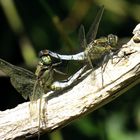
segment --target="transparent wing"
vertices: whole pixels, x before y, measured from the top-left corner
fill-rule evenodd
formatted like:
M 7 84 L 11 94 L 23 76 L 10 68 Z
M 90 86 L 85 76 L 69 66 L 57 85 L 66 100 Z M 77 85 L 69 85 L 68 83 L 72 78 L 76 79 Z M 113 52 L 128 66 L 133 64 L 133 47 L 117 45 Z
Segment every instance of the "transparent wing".
M 1 59 L 0 60 L 0 70 L 2 70 L 5 74 L 9 76 L 12 84 L 17 91 L 22 95 L 24 99 L 26 99 L 31 96 L 33 89 L 34 84 L 36 79 L 36 76 L 31 72 L 27 70 L 20 67 L 15 66 Z
M 95 18 L 95 19 L 92 24 L 86 36 L 87 41 L 87 45 L 88 44 L 94 41 L 96 37 L 99 25 L 100 22 L 103 14 L 104 8 L 104 6 L 102 6 L 98 12 Z
M 80 47 L 84 48 L 84 50 L 87 46 L 87 43 L 85 34 L 85 30 L 83 25 L 81 25 L 79 31 L 79 39 Z
M 86 49 L 88 46 L 86 39 L 85 34 L 84 26 L 82 25 L 81 24 L 79 31 L 79 37 L 80 45 L 83 49 L 84 47 L 84 50 L 86 50 Z M 88 59 L 88 61 L 93 70 L 93 67 L 91 59 L 87 51 L 85 51 L 84 52 L 85 55 L 83 56 L 85 57 L 84 60 Z

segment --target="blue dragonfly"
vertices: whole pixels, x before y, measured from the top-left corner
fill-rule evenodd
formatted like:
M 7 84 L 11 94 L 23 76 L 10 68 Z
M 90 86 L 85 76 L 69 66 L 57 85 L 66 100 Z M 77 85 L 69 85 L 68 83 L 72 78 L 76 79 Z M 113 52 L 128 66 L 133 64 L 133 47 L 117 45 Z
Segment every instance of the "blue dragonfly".
M 110 34 L 106 37 L 102 37 L 97 39 L 95 39 L 96 37 L 99 25 L 104 11 L 104 6 L 102 6 L 98 12 L 86 36 L 85 34 L 85 30 L 83 25 L 80 26 L 79 33 L 79 37 L 80 47 L 84 48 L 84 51 L 81 52 L 73 55 L 64 55 L 56 53 L 46 49 L 45 50 L 41 50 L 39 54 L 40 56 L 41 57 L 47 55 L 49 55 L 55 58 L 63 60 L 70 60 L 81 61 L 85 61 L 89 62 L 90 65 L 93 69 L 93 63 L 98 63 L 98 60 L 103 59 L 103 64 L 105 60 L 106 62 L 107 57 L 105 57 L 109 54 L 118 50 L 118 38 L 116 35 Z

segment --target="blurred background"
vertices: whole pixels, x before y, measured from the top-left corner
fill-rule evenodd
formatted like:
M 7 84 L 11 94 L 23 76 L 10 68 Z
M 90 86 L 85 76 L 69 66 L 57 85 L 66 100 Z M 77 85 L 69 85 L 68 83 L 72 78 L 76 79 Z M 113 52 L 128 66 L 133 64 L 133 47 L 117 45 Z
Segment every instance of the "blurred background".
M 83 24 L 87 32 L 99 9 L 103 5 L 105 6 L 105 10 L 99 28 L 97 37 L 105 36 L 111 33 L 117 35 L 121 39 L 129 38 L 132 37 L 132 32 L 135 27 L 140 21 L 140 0 L 66 0 L 4 0 L 0 0 L 0 58 L 1 58 L 15 65 L 21 66 L 34 72 L 37 62 L 38 52 L 41 50 L 46 49 L 63 54 L 73 54 L 81 51 L 78 40 L 78 30 L 80 25 Z M 139 97 L 140 89 L 139 84 L 115 100 L 90 114 L 75 121 L 62 129 L 49 134 L 42 135 L 40 139 L 57 140 L 96 140 L 140 140 L 140 95 Z M 11 85 L 9 79 L 0 72 L 0 109 L 1 111 L 12 108 L 25 101 L 22 97 Z M 69 74 L 75 66 L 71 67 L 66 62 L 65 66 Z

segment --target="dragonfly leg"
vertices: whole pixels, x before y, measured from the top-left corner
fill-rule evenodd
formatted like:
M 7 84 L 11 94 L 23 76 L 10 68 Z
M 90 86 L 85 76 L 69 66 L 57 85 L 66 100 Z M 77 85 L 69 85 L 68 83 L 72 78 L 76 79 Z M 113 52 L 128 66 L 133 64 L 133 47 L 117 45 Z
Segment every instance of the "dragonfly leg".
M 46 107 L 45 107 L 47 103 L 43 105 L 42 103 L 44 102 L 41 100 L 45 100 L 41 97 L 39 100 L 39 107 L 38 120 L 38 140 L 40 139 L 40 135 L 42 123 L 43 124 L 46 126 L 47 122 L 46 124 L 47 119 L 47 115 L 46 111 L 47 113 Z M 45 102 L 47 102 L 46 99 Z M 45 106 L 44 107 L 44 105 L 45 105 Z
M 104 79 L 103 74 L 108 63 L 108 60 L 109 56 L 107 55 L 105 55 L 102 62 L 101 67 L 101 71 L 102 83 L 102 88 L 104 85 Z
M 124 56 L 119 56 L 115 53 L 116 54 L 113 58 L 114 53 L 112 52 L 110 55 L 111 60 L 112 64 L 116 65 L 117 64 L 123 59 L 121 58 L 126 58 L 128 56 L 125 55 L 125 51 L 123 55 Z M 118 58 L 119 60 L 118 61 L 114 63 L 114 61 L 113 60 Z
M 66 80 L 64 81 L 60 81 L 62 82 L 58 81 L 60 82 L 56 81 L 50 86 L 51 90 L 61 90 L 68 87 L 72 86 L 72 83 L 73 85 L 76 81 L 77 83 L 77 81 L 83 73 L 87 67 L 88 66 L 85 66 L 83 67 L 77 72 L 72 76 L 67 79 L 67 82 Z
M 111 59 L 111 63 L 113 64 L 114 62 L 113 63 L 114 56 L 113 58 L 114 53 L 112 52 L 108 53 L 110 54 L 104 56 L 102 63 L 101 69 L 102 79 L 102 87 L 104 82 L 103 75 L 103 74 L 108 63 L 108 60 Z M 114 58 L 122 58 L 118 56 L 116 57 Z M 117 64 L 120 60 L 116 63 Z M 104 64 L 105 64 L 105 65 L 104 66 Z

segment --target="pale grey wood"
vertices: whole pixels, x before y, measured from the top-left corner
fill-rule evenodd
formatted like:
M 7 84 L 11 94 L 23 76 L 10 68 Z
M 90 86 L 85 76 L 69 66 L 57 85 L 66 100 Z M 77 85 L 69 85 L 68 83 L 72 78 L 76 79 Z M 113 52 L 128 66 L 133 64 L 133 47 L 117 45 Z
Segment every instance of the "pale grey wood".
M 127 44 L 123 45 L 118 55 L 119 56 L 127 55 L 127 57 L 121 59 L 119 58 L 113 58 L 113 65 L 110 59 L 105 69 L 103 76 L 104 81 L 103 83 L 104 87 L 102 87 L 102 79 L 101 68 L 99 68 L 94 71 L 78 84 L 69 90 L 62 91 L 58 93 L 50 93 L 44 96 L 42 103 L 42 107 L 44 107 L 43 111 L 46 117 L 41 119 L 42 120 L 41 127 L 41 131 L 46 133 L 62 127 L 68 124 L 72 121 L 95 110 L 113 100 L 122 94 L 126 91 L 134 86 L 139 83 L 140 71 L 139 66 L 140 68 L 140 45 L 139 41 L 136 43 L 133 41 L 136 37 L 138 41 L 140 37 L 140 29 L 139 25 L 134 31 L 134 35 L 130 41 Z M 32 137 L 38 134 L 38 110 L 39 101 L 37 105 L 34 102 L 34 106 L 28 102 L 19 105 L 13 109 L 2 111 L 0 113 L 0 140 L 6 139 L 23 138 L 27 136 Z M 47 102 L 45 101 L 47 95 Z M 119 62 L 116 64 L 117 60 Z M 32 110 L 30 113 L 30 108 Z

